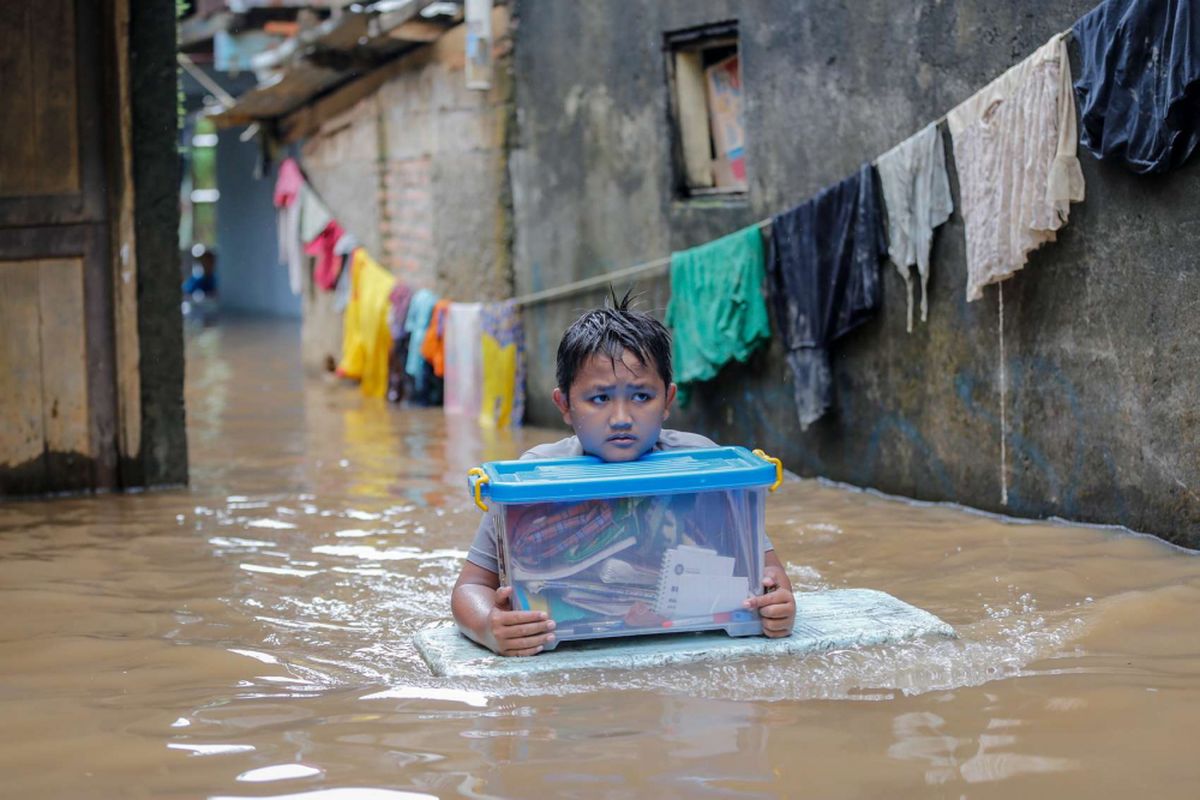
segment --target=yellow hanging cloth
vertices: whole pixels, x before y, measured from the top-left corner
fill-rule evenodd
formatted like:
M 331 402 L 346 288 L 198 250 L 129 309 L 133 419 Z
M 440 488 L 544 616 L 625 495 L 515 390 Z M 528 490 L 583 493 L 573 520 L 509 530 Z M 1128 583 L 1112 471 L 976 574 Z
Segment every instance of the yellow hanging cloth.
M 354 250 L 351 265 L 351 286 L 350 299 L 345 309 L 343 321 L 343 353 L 337 372 L 341 376 L 359 380 L 362 393 L 369 397 L 385 397 L 387 386 L 388 356 L 392 343 L 387 320 L 390 293 L 397 279 L 371 258 L 364 248 Z
M 514 342 L 500 347 L 497 339 L 485 332 L 482 336 L 482 354 L 483 376 L 481 407 L 479 418 L 480 426 L 486 428 L 505 428 L 510 426 L 516 386 L 517 360 L 517 347 Z

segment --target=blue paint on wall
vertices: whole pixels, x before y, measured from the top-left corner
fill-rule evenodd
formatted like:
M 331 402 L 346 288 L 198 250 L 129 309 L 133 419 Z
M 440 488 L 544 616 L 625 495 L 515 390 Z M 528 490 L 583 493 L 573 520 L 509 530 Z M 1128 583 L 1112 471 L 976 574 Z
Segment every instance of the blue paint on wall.
M 256 180 L 253 175 L 258 151 L 256 143 L 239 141 L 240 128 L 220 132 L 217 150 L 217 183 L 220 194 L 217 206 L 217 274 L 220 306 L 223 311 L 256 316 L 301 318 L 301 299 L 291 293 L 285 268 L 278 263 L 278 246 L 273 201 L 274 171 L 268 179 Z
M 868 436 L 866 450 L 859 463 L 855 482 L 861 485 L 873 485 L 878 474 L 889 466 L 880 462 L 883 442 L 901 439 L 918 457 L 915 461 L 924 477 L 929 477 L 943 496 L 949 495 L 954 487 L 944 463 L 913 423 L 896 413 L 887 413 L 878 417 Z
M 1091 409 L 1080 401 L 1077 387 L 1060 367 L 1040 356 L 1011 358 L 1006 364 L 1009 381 L 1009 416 L 1005 438 L 1009 465 L 1008 508 L 1019 513 L 1035 515 L 1046 514 L 1050 504 L 1055 504 L 1067 518 L 1080 516 L 1085 512 L 1079 501 L 1079 492 L 1087 485 L 1086 452 L 1095 451 L 1108 473 L 1109 499 L 1115 510 L 1117 522 L 1125 522 L 1129 507 L 1119 485 L 1116 466 L 1110 446 L 1093 441 L 1093 436 L 1114 413 L 1111 409 Z M 1055 417 L 1061 440 L 1070 443 L 1070 464 L 1064 477 L 1045 451 L 1021 432 L 1044 420 L 1047 409 L 1065 406 L 1066 418 Z M 976 390 L 989 385 L 967 371 L 956 374 L 954 381 L 956 394 L 967 411 L 998 434 L 1000 423 L 998 415 L 987 405 L 976 401 Z M 1030 398 L 1036 398 L 1038 405 L 1030 410 Z

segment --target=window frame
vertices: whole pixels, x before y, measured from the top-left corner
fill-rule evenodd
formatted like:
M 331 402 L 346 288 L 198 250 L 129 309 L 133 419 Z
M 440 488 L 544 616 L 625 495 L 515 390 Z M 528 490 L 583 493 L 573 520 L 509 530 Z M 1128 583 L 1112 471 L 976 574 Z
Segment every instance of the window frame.
M 731 48 L 738 61 L 738 71 L 744 97 L 743 63 L 738 21 L 734 19 L 663 33 L 663 50 L 668 96 L 668 129 L 670 134 L 673 196 L 682 201 L 706 199 L 746 200 L 749 190 L 749 174 L 740 184 L 717 186 L 717 177 L 712 172 L 717 158 L 704 75 L 703 52 Z M 680 76 L 681 57 L 695 59 L 695 66 L 688 68 L 690 76 Z M 703 115 L 703 136 L 696 132 L 698 111 Z M 706 150 L 707 158 L 702 159 L 697 154 Z M 702 177 L 706 171 L 710 182 L 706 184 Z

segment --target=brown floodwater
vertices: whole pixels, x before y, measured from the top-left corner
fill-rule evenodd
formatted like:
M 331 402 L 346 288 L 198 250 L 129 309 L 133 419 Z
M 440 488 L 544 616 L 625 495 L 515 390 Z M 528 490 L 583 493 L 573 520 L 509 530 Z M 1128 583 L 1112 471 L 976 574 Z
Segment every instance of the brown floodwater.
M 873 587 L 930 610 L 957 627 L 959 639 L 711 665 L 466 681 L 432 678 L 410 642 L 414 631 L 448 620 L 448 595 L 479 515 L 465 492 L 465 469 L 564 434 L 554 429 L 489 435 L 434 410 L 403 410 L 363 399 L 347 386 L 301 376 L 298 328 L 285 324 L 241 324 L 189 331 L 187 386 L 192 485 L 185 489 L 0 504 L 0 797 L 284 797 L 316 800 L 429 797 L 906 797 L 995 798 L 1195 797 L 1200 791 L 1200 559 L 1152 538 L 1115 530 L 1006 521 L 955 508 L 914 504 L 813 481 L 791 481 L 768 499 L 768 528 L 797 588 Z

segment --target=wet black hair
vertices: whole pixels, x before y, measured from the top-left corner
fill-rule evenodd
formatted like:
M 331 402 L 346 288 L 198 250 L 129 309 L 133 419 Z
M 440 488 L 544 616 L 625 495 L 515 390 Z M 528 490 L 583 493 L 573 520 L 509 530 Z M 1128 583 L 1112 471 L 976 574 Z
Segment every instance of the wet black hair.
M 593 309 L 586 312 L 567 328 L 560 341 L 557 352 L 556 376 L 558 387 L 569 401 L 569 390 L 580 367 L 589 359 L 599 353 L 609 356 L 615 362 L 625 350 L 636 356 L 643 365 L 653 364 L 668 387 L 672 380 L 671 349 L 671 334 L 662 323 L 645 313 L 633 309 L 632 289 L 619 299 L 610 285 L 610 297 L 605 307 Z

